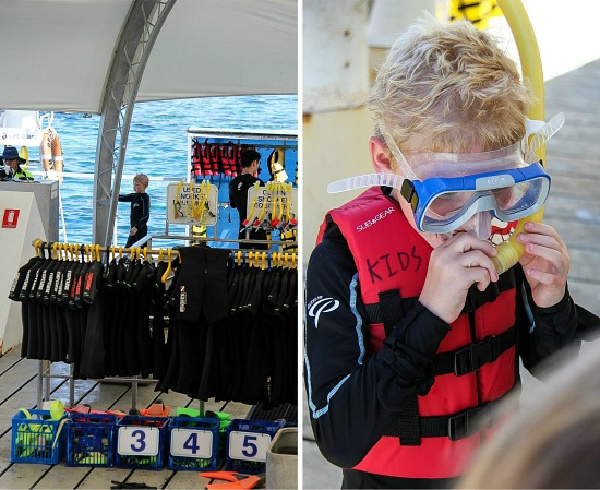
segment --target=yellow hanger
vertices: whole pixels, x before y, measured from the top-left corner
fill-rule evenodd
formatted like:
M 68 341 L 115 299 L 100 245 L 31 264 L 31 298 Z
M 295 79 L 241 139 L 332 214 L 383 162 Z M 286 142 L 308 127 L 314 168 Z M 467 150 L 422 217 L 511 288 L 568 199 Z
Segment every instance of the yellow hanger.
M 147 246 L 145 246 L 143 250 L 143 254 L 145 262 L 146 261 L 148 261 L 147 248 Z
M 58 242 L 54 242 L 52 245 L 51 257 L 52 259 L 56 259 L 57 255 Z
M 40 257 L 40 246 L 42 242 L 42 240 L 40 239 L 36 239 L 34 243 L 35 256 L 38 258 Z
M 123 257 L 123 247 L 119 247 L 119 254 L 121 260 Z
M 255 193 L 251 203 L 251 206 L 247 216 L 243 223 L 244 227 L 248 226 L 252 226 L 253 222 L 252 218 L 254 214 L 254 210 L 260 186 L 260 182 L 259 181 L 255 181 L 254 186 Z
M 254 223 L 254 227 L 257 228 L 262 224 L 263 219 L 267 206 L 267 194 L 265 194 L 262 203 L 261 207 L 261 211 Z
M 288 258 L 288 253 L 286 253 L 288 252 L 284 253 L 284 262 L 285 268 L 289 268 L 288 260 L 289 256 Z
M 242 253 L 239 249 L 236 254 L 236 263 L 239 267 L 242 263 Z
M 193 183 L 190 183 L 190 201 L 189 206 L 190 210 L 189 215 L 195 220 L 199 220 L 200 216 L 200 210 L 196 203 L 200 201 L 202 192 L 204 185 L 204 179 L 200 184 L 200 188 L 198 192 L 198 197 L 196 200 L 196 193 L 194 189 Z
M 168 263 L 167 269 L 161 278 L 161 282 L 162 284 L 166 284 L 168 275 L 171 271 L 171 250 L 170 247 L 167 251 Z
M 210 210 L 210 208 L 208 204 L 208 200 L 210 191 L 210 183 L 207 179 L 206 184 L 206 185 L 201 204 L 201 215 L 202 219 L 204 219 L 204 215 L 208 213 Z
M 163 249 L 161 248 L 159 248 L 158 260 L 159 262 L 163 261 L 164 255 Z
M 296 269 L 296 253 L 292 253 L 291 264 L 293 269 Z
M 111 246 L 110 249 L 110 253 L 112 258 L 116 258 L 116 248 L 115 246 Z
M 262 252 L 262 261 L 261 268 L 263 271 L 267 269 L 266 252 Z
M 180 218 L 179 213 L 181 211 L 180 200 L 180 191 L 183 185 L 184 181 L 182 180 L 181 180 L 178 185 L 176 191 L 176 196 L 173 203 L 174 204 L 173 208 L 174 212 L 174 219 Z

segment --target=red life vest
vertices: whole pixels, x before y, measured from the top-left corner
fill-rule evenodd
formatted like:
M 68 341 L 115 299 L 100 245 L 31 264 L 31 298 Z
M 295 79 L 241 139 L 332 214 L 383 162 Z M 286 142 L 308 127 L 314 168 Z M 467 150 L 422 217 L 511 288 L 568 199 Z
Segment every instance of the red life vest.
M 209 149 L 210 159 L 210 163 L 212 170 L 212 175 L 218 175 L 220 171 L 220 158 L 219 145 L 216 143 L 211 144 Z
M 212 176 L 213 172 L 211 160 L 211 147 L 212 145 L 207 142 L 209 140 L 205 140 L 205 143 L 202 145 L 200 150 L 202 174 L 205 176 Z
M 193 177 L 202 177 L 202 168 L 201 164 L 202 162 L 202 145 L 198 141 L 194 141 L 192 148 L 192 173 Z
M 400 298 L 416 298 L 420 295 L 427 273 L 432 248 L 408 222 L 397 202 L 374 187 L 354 200 L 328 213 L 346 239 L 357 266 L 362 300 L 366 307 L 380 302 L 380 293 L 398 288 Z M 456 357 L 454 353 L 470 349 L 474 345 L 479 349 L 499 336 L 506 339 L 511 333 L 511 342 L 493 356 L 494 360 L 485 363 L 476 370 L 458 375 L 452 372 L 436 375 L 434 384 L 427 395 L 418 397 L 418 421 L 431 421 L 433 417 L 444 417 L 459 421 L 488 402 L 496 400 L 509 391 L 514 384 L 517 366 L 515 356 L 514 335 L 516 292 L 513 281 L 511 287 L 501 292 L 494 301 L 484 303 L 474 311 L 459 316 L 439 346 L 436 360 Z M 444 478 L 455 477 L 463 473 L 465 465 L 479 445 L 481 433 L 477 432 L 469 436 L 453 437 L 449 433 L 442 437 L 422 436 L 418 445 L 403 445 L 396 436 L 383 436 L 355 468 L 369 473 L 406 478 Z M 370 339 L 367 349 L 372 353 L 381 349 L 386 336 L 383 323 L 369 323 Z M 320 238 L 325 228 L 326 221 L 321 228 Z
M 227 144 L 221 144 L 219 148 L 220 154 L 220 161 L 222 165 L 224 173 L 226 177 L 232 176 L 232 172 L 234 171 L 236 162 L 236 158 L 234 154 L 234 148 L 237 147 L 233 145 L 231 141 Z

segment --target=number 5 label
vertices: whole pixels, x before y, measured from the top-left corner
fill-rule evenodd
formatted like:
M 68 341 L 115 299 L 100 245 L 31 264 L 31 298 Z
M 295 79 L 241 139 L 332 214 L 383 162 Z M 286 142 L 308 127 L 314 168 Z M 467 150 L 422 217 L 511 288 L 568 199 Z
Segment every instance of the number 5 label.
M 228 453 L 230 458 L 260 462 L 266 462 L 266 453 L 272 437 L 265 433 L 235 431 L 231 431 L 229 435 L 229 440 Z
M 171 455 L 178 456 L 200 458 L 212 458 L 213 446 L 213 433 L 210 431 L 187 429 L 171 429 L 170 451 Z
M 120 455 L 132 455 L 157 456 L 159 447 L 159 432 L 158 428 L 152 427 L 120 427 L 118 433 L 118 446 L 117 450 Z

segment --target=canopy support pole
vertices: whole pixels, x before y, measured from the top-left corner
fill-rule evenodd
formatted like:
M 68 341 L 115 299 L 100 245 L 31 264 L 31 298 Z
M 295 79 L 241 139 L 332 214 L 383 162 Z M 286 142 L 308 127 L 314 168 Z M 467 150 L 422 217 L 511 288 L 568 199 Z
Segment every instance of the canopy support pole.
M 134 104 L 145 67 L 159 32 L 176 0 L 135 0 L 123 25 L 110 68 L 105 88 L 97 143 L 95 169 L 93 230 L 92 242 L 107 247 L 111 244 L 118 203 L 118 197 Z

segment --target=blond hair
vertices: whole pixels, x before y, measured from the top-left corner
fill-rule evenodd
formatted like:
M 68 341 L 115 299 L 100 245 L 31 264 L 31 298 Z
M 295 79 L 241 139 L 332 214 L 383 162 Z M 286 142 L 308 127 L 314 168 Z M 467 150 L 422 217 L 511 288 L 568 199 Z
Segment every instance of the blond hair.
M 133 177 L 133 181 L 136 182 L 138 182 L 145 186 L 146 187 L 148 186 L 149 180 L 148 176 L 142 173 L 138 174 L 137 174 Z
M 466 21 L 448 25 L 442 24 L 429 15 L 421 19 L 396 40 L 379 70 L 367 104 L 374 113 L 376 135 L 381 135 L 379 125 L 383 122 L 402 151 L 469 152 L 474 144 L 478 144 L 483 152 L 507 146 L 521 139 L 525 133 L 524 117 L 531 98 L 531 92 L 520 80 L 516 64 L 501 51 L 489 35 L 478 30 Z M 420 148 L 406 148 L 406 143 L 411 135 L 421 136 Z
M 597 454 L 600 441 L 600 346 L 597 341 L 587 345 L 581 356 L 564 366 L 565 352 L 559 364 L 564 364 L 531 390 L 530 398 L 532 402 L 518 412 L 515 417 L 506 421 L 482 449 L 474 463 L 455 488 L 600 488 L 600 458 Z M 572 356 L 576 355 L 576 349 L 569 349 Z

